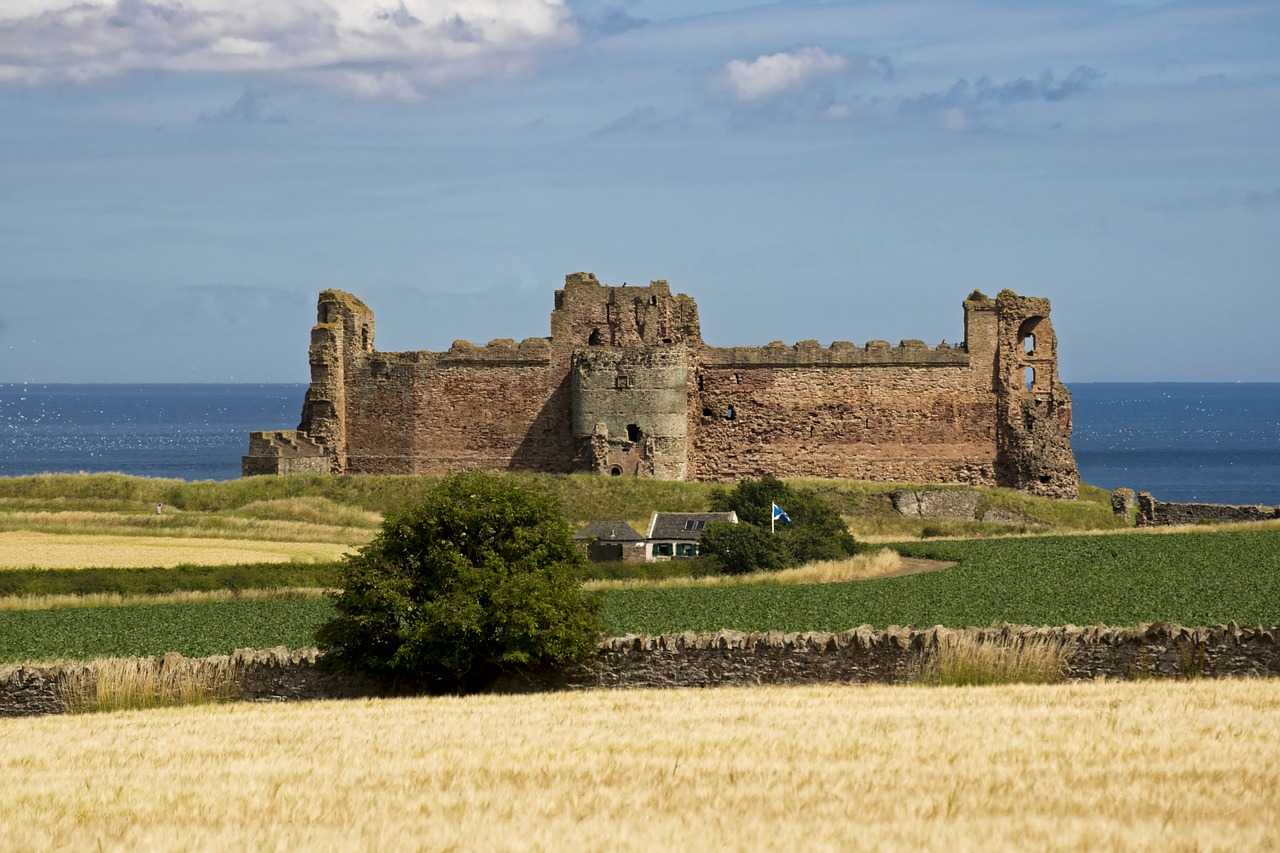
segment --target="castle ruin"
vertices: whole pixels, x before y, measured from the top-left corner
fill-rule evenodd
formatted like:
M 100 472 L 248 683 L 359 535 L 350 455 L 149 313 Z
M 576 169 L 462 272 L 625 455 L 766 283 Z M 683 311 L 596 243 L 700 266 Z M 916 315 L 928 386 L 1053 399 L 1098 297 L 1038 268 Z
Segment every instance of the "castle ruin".
M 993 299 L 975 291 L 964 303 L 964 344 L 930 347 L 919 341 L 820 344 L 812 340 L 759 347 L 714 347 L 702 341 L 696 301 L 658 280 L 646 286 L 606 286 L 590 273 L 575 273 L 556 294 L 549 338 L 493 339 L 484 347 L 457 340 L 447 352 L 378 352 L 374 346 L 374 314 L 361 300 L 340 290 L 322 291 L 310 346 L 311 380 L 298 429 L 251 433 L 244 475 L 306 472 L 436 474 L 468 470 L 516 470 L 723 481 L 762 475 L 1007 486 L 1054 498 L 1076 498 L 1079 475 L 1070 445 L 1071 397 L 1059 377 L 1049 301 L 1004 291 Z

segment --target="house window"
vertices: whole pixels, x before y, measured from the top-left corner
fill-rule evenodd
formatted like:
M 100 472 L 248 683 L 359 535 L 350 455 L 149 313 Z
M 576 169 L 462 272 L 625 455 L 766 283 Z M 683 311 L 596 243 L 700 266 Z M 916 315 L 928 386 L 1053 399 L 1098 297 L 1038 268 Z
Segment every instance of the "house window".
M 673 556 L 673 545 L 669 542 L 661 542 L 653 544 L 653 555 L 669 557 Z
M 693 543 L 677 543 L 675 556 L 679 558 L 692 558 L 698 556 L 698 546 Z
M 685 522 L 684 529 L 687 531 L 691 531 L 695 529 L 696 521 L 694 520 L 688 520 Z
M 706 520 L 700 520 L 696 522 L 695 529 L 700 531 L 704 529 L 706 525 Z

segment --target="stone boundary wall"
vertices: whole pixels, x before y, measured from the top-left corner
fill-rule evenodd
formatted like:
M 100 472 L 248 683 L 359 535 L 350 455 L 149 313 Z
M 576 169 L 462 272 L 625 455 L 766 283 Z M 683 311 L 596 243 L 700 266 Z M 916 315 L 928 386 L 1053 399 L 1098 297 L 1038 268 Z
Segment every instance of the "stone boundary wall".
M 1243 522 L 1280 519 L 1280 507 L 1261 505 L 1237 505 L 1165 502 L 1155 499 L 1150 493 L 1142 492 L 1137 495 L 1137 526 L 1141 527 L 1196 524 L 1203 523 Z
M 1010 626 L 975 629 L 858 628 L 840 633 L 722 632 L 610 638 L 602 642 L 594 659 L 572 671 L 508 677 L 493 688 L 499 693 L 558 689 L 707 687 L 737 685 L 835 683 L 904 683 L 912 680 L 926 654 L 952 638 L 1001 643 L 1062 642 L 1066 649 L 1066 677 L 1071 680 L 1211 677 L 1280 677 L 1280 626 L 1244 628 L 1231 624 L 1196 629 L 1161 623 L 1126 629 L 1070 626 L 1041 628 Z M 366 679 L 326 672 L 315 649 L 292 651 L 281 648 L 200 659 L 205 664 L 230 672 L 238 698 L 249 701 L 282 701 L 388 695 Z M 65 686 L 92 671 L 89 663 L 46 667 L 22 666 L 0 670 L 0 717 L 65 713 Z M 174 654 L 152 659 L 157 667 L 186 666 L 196 663 Z

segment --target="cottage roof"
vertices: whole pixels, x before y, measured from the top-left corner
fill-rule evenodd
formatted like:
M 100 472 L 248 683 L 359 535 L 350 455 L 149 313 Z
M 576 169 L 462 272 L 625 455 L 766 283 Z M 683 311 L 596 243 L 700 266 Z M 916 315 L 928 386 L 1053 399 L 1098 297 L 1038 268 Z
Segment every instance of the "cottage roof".
M 633 529 L 626 521 L 616 520 L 607 520 L 591 522 L 573 534 L 576 540 L 590 540 L 620 542 L 634 542 L 643 541 L 644 537 Z
M 651 518 L 647 538 L 686 541 L 699 541 L 707 524 L 715 522 L 738 523 L 736 512 L 707 512 L 695 513 L 673 512 L 654 512 Z

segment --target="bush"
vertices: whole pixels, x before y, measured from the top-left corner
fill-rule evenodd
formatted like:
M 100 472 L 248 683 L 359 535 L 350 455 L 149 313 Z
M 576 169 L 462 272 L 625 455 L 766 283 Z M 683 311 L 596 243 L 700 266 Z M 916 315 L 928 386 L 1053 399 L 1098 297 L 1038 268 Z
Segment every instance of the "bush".
M 710 498 L 713 511 L 736 511 L 739 521 L 763 531 L 770 527 L 772 506 L 775 502 L 786 511 L 791 520 L 790 524 L 778 522 L 776 536 L 785 546 L 782 550 L 791 557 L 788 566 L 819 560 L 839 559 L 857 553 L 858 546 L 839 513 L 817 494 L 809 490 L 793 487 L 775 478 L 767 476 L 758 480 L 742 480 L 731 490 L 715 489 Z
M 408 685 L 447 690 L 475 690 L 506 670 L 560 666 L 581 660 L 590 653 L 600 632 L 597 600 L 583 593 L 578 582 L 586 561 L 571 539 L 571 530 L 552 498 L 507 479 L 478 473 L 447 477 L 434 486 L 416 508 L 388 518 L 376 539 L 343 565 L 343 590 L 336 599 L 337 617 L 322 627 L 316 637 L 334 665 Z
M 700 545 L 702 554 L 713 557 L 718 563 L 722 572 L 726 574 L 741 574 L 758 571 L 778 571 L 796 563 L 795 558 L 789 550 L 783 537 L 747 523 L 736 524 L 717 522 L 708 525 L 704 530 Z

